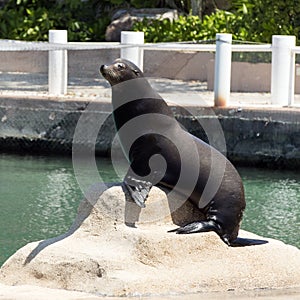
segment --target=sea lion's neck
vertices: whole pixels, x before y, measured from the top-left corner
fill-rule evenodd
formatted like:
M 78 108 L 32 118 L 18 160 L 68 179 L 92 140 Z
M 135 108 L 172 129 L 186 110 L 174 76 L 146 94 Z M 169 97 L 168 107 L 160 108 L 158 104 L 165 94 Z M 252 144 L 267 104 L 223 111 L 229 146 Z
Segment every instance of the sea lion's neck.
M 121 106 L 135 100 L 149 99 L 150 98 L 155 99 L 159 99 L 163 101 L 159 94 L 154 90 L 152 88 L 148 81 L 144 77 L 128 80 L 112 86 L 112 103 L 114 110 Z
M 166 103 L 156 91 L 152 89 L 152 88 L 147 80 L 143 78 L 125 81 L 119 84 L 112 87 L 112 96 L 113 114 L 117 131 L 125 124 L 130 120 L 142 115 L 147 114 L 158 114 L 162 115 L 169 116 L 168 122 L 174 119 L 173 113 Z M 146 128 L 153 127 L 155 126 L 150 122 Z M 165 123 L 165 119 L 162 117 L 160 123 Z M 166 124 L 161 124 L 162 128 Z

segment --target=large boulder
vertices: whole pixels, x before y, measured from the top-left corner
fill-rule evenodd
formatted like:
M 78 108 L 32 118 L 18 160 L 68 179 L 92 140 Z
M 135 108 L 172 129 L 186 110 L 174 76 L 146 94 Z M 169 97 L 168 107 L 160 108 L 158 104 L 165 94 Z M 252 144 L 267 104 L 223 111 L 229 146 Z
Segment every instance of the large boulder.
M 80 205 L 77 218 L 68 232 L 58 237 L 26 245 L 9 258 L 0 270 L 0 283 L 7 285 L 33 285 L 43 287 L 64 289 L 113 296 L 186 293 L 233 290 L 237 291 L 261 289 L 280 289 L 300 286 L 300 250 L 276 240 L 266 239 L 242 230 L 239 236 L 269 243 L 245 247 L 227 247 L 214 232 L 208 233 L 185 235 L 178 235 L 167 232 L 180 224 L 202 217 L 188 202 L 178 209 L 176 204 L 169 200 L 164 192 L 156 187 L 152 188 L 145 209 L 139 209 L 128 197 L 122 186 L 114 185 L 103 192 L 103 188 L 94 188 Z
M 144 18 L 151 19 L 159 19 L 161 20 L 166 19 L 173 20 L 178 18 L 178 14 L 177 10 L 173 9 L 159 8 L 155 8 L 149 9 L 151 8 L 136 9 L 130 8 L 132 9 L 121 9 L 116 11 L 112 17 L 112 22 L 108 26 L 106 30 L 105 37 L 106 41 L 111 42 L 120 42 L 121 31 L 126 31 L 131 30 L 134 23 L 143 20 Z

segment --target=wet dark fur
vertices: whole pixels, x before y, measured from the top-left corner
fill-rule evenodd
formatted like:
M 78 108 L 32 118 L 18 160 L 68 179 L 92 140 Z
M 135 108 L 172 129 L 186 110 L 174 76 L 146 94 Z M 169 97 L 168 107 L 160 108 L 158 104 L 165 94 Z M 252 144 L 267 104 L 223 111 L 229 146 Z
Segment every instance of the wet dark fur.
M 226 244 L 233 246 L 239 245 L 237 237 L 245 206 L 244 190 L 241 178 L 234 167 L 222 154 L 199 139 L 191 135 L 181 128 L 173 116 L 172 112 L 166 103 L 151 87 L 146 79 L 139 81 L 136 88 L 140 91 L 146 91 L 147 97 L 128 102 L 126 100 L 126 90 L 118 90 L 118 83 L 137 78 L 143 78 L 143 74 L 139 68 L 129 61 L 119 59 L 109 66 L 103 65 L 100 69 L 101 73 L 110 83 L 112 87 L 112 101 L 114 109 L 113 114 L 117 131 L 128 121 L 143 114 L 158 113 L 170 117 L 168 122 L 164 122 L 161 126 L 171 127 L 175 132 L 178 139 L 186 139 L 190 143 L 196 143 L 197 154 L 201 163 L 200 167 L 191 162 L 189 167 L 198 174 L 198 180 L 192 193 L 185 195 L 192 203 L 198 207 L 201 196 L 208 179 L 212 166 L 212 154 L 217 161 L 224 162 L 225 170 L 218 190 L 213 199 L 208 199 L 208 204 L 199 210 L 205 215 L 206 220 L 191 223 L 173 230 L 179 234 L 200 232 L 215 231 Z M 129 153 L 129 159 L 133 173 L 127 175 L 124 180 L 134 200 L 142 207 L 152 184 L 159 185 L 172 189 L 177 183 L 181 169 L 179 152 L 173 142 L 162 136 L 154 133 L 148 134 L 151 126 L 159 126 L 158 122 L 154 124 L 144 124 L 143 128 L 137 128 L 139 135 L 144 129 L 145 134 L 135 141 L 132 145 L 126 146 L 126 135 L 120 136 L 120 141 Z M 133 175 L 146 176 L 150 171 L 148 164 L 149 158 L 156 153 L 163 156 L 167 163 L 167 171 L 159 182 L 142 182 Z M 180 186 L 178 192 L 185 194 L 185 186 Z M 188 146 L 185 155 L 190 156 L 190 151 Z M 218 164 L 212 167 L 218 168 Z

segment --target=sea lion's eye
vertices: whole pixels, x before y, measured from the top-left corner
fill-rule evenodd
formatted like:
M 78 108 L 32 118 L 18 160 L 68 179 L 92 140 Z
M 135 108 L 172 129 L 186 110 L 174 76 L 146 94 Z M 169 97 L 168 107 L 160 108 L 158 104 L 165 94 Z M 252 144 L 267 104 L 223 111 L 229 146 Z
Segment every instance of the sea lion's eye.
M 125 65 L 122 63 L 117 63 L 117 67 L 119 71 L 120 70 L 125 69 Z

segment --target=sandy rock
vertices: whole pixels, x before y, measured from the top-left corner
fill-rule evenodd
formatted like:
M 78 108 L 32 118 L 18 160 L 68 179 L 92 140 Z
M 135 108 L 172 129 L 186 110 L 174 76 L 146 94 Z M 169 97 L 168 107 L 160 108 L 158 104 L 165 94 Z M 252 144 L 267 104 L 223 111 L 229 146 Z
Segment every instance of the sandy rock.
M 66 234 L 48 240 L 31 243 L 22 248 L 6 261 L 0 271 L 0 282 L 7 285 L 34 285 L 43 287 L 64 289 L 113 296 L 204 292 L 217 291 L 291 288 L 300 286 L 300 250 L 276 240 L 266 239 L 244 231 L 240 231 L 240 236 L 260 240 L 267 240 L 268 243 L 256 246 L 232 248 L 225 245 L 216 234 L 210 233 L 187 235 L 176 235 L 167 231 L 189 220 L 193 220 L 200 217 L 191 205 L 186 204 L 177 211 L 173 200 L 169 201 L 164 192 L 156 187 L 152 188 L 145 209 L 140 210 L 131 202 L 121 186 L 113 186 L 103 192 L 106 187 L 98 186 L 91 190 L 86 200 L 81 203 L 77 217 L 73 225 Z
M 9 286 L 0 284 L 0 299 L 7 300 L 54 300 L 52 299 L 59 300 L 97 300 L 104 299 L 87 293 L 71 291 L 64 290 L 58 289 L 52 289 L 41 287 L 28 285 L 18 286 Z M 112 300 L 114 299 L 109 299 Z

